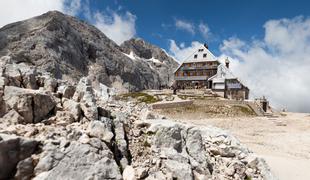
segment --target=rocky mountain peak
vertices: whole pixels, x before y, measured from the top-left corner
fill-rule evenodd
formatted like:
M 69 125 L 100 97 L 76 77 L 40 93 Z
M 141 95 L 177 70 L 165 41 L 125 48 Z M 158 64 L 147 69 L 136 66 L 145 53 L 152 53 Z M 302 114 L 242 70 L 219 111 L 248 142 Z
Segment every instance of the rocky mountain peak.
M 135 45 L 137 54 L 143 58 L 135 61 L 126 55 L 127 49 L 134 46 L 127 47 L 124 45 L 120 47 L 103 33 L 95 27 L 74 17 L 62 13 L 57 11 L 49 11 L 49 12 L 27 20 L 14 23 L 7 25 L 0 29 L 0 57 L 4 56 L 8 56 L 13 63 L 24 63 L 30 66 L 35 66 L 40 70 L 51 73 L 54 78 L 77 82 L 82 76 L 90 76 L 92 81 L 130 91 L 134 91 L 151 88 L 152 89 L 162 86 L 166 86 L 171 82 L 172 78 L 166 78 L 167 74 L 170 74 L 177 65 L 166 53 L 159 48 L 143 41 L 141 39 L 134 43 L 123 43 Z M 160 62 L 167 62 L 163 65 L 165 70 L 159 70 L 153 67 L 152 62 L 144 61 L 143 57 L 147 59 L 154 57 Z

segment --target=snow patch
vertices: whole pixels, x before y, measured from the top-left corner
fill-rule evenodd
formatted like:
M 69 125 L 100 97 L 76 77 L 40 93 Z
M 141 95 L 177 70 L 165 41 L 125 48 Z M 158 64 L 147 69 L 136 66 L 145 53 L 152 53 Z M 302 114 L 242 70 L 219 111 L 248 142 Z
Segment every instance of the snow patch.
M 134 60 L 136 60 L 135 53 L 134 55 L 133 51 L 131 51 L 130 54 L 122 53 L 131 59 Z
M 159 60 L 153 57 L 147 60 L 151 61 L 155 63 L 161 64 L 163 63 Z

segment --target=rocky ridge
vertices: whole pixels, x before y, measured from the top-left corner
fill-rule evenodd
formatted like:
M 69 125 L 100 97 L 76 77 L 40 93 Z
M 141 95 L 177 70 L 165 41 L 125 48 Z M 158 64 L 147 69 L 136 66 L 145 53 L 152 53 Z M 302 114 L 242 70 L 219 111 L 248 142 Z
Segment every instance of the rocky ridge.
M 133 38 L 129 40 L 124 42 L 120 45 L 120 46 L 123 52 L 127 55 L 132 55 L 128 57 L 130 57 L 133 59 L 140 59 L 140 60 L 148 62 L 151 68 L 156 70 L 161 75 L 160 78 L 161 86 L 165 86 L 170 85 L 173 83 L 173 77 L 174 71 L 178 66 L 179 65 L 177 61 L 166 53 L 164 50 L 147 42 L 146 43 L 143 39 L 137 38 Z
M 0 75 L 0 179 L 124 179 L 128 180 L 139 179 L 239 179 L 275 179 L 264 160 L 258 157 L 227 132 L 213 127 L 200 127 L 171 121 L 153 113 L 147 104 L 142 103 L 118 101 L 113 98 L 113 89 L 100 84 L 94 88 L 89 77 L 82 77 L 76 85 L 63 80 L 55 79 L 51 74 L 22 63 L 16 63 L 8 57 L 2 57 Z
M 114 87 L 121 91 L 136 91 L 146 89 L 155 89 L 169 85 L 172 79 L 165 76 L 172 69 L 176 68 L 177 63 L 164 52 L 158 48 L 147 43 L 139 44 L 142 47 L 134 46 L 140 49 L 146 50 L 159 59 L 163 64 L 157 64 L 155 69 L 154 63 L 144 59 L 145 55 L 141 56 L 138 60 L 134 60 L 126 55 L 127 50 L 131 48 L 128 43 L 124 43 L 121 47 L 116 44 L 95 27 L 75 18 L 61 13 L 57 11 L 51 11 L 42 15 L 27 20 L 14 23 L 5 26 L 0 29 L 0 57 L 5 56 L 9 57 L 11 61 L 17 64 L 22 63 L 32 67 L 36 66 L 38 70 L 49 72 L 53 78 L 77 82 L 81 77 L 88 76 L 92 82 L 102 83 L 110 87 Z M 147 46 L 142 46 L 143 44 L 147 44 Z

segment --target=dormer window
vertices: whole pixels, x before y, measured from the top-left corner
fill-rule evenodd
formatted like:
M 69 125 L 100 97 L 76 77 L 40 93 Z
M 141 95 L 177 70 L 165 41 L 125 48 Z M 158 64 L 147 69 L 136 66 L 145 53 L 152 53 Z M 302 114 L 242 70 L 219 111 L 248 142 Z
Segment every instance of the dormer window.
M 207 56 L 207 54 L 203 54 L 203 58 L 206 58 Z
M 197 59 L 197 56 L 199 55 L 195 54 L 194 57 L 194 59 Z

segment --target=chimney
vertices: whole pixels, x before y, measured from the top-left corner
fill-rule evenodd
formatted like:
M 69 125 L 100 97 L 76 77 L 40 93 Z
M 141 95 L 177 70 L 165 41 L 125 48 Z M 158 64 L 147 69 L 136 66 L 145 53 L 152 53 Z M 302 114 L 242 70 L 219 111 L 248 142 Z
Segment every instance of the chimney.
M 229 62 L 228 57 L 226 57 L 225 62 L 226 67 L 229 68 L 229 66 L 230 60 Z
M 205 43 L 204 42 L 204 47 L 208 49 L 208 45 Z

